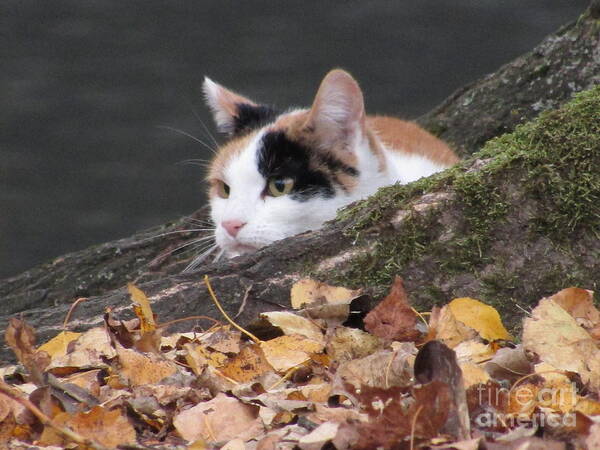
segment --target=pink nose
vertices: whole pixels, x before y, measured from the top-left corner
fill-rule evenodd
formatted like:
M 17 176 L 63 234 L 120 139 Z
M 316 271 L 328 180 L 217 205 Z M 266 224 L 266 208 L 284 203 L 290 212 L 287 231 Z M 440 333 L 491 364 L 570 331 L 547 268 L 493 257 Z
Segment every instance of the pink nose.
M 246 224 L 238 220 L 226 220 L 228 221 L 223 221 L 221 224 L 225 229 L 230 236 L 235 237 L 236 237 L 241 228 Z

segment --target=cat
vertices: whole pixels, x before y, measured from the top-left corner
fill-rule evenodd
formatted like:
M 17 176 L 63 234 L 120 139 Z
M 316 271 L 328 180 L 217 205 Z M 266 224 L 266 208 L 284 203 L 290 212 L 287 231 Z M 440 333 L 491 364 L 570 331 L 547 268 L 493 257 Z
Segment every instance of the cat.
M 327 221 L 333 219 L 340 208 L 374 193 L 381 187 L 396 183 L 407 183 L 445 169 L 458 161 L 457 156 L 445 143 L 413 123 L 391 117 L 366 115 L 362 92 L 356 80 L 345 70 L 335 69 L 324 76 L 310 109 L 292 109 L 280 112 L 269 106 L 258 104 L 218 84 L 205 76 L 203 87 L 206 101 L 213 115 L 218 130 L 228 136 L 228 141 L 219 148 L 209 167 L 207 176 L 211 217 L 215 226 L 214 237 L 221 256 L 232 257 L 255 251 L 275 241 L 310 230 L 317 230 Z

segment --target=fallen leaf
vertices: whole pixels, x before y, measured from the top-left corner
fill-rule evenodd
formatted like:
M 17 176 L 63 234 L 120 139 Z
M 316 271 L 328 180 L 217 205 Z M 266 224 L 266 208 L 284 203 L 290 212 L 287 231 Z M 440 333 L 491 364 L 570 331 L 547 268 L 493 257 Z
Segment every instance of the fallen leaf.
M 446 345 L 451 348 L 458 346 L 461 342 L 473 340 L 478 336 L 477 332 L 456 319 L 449 307 L 447 305 L 439 309 L 433 307 L 429 323 L 429 331 L 426 340 L 438 340 L 442 342 Z
M 20 320 L 15 318 L 11 318 L 5 332 L 5 341 L 12 349 L 20 363 L 25 367 L 34 383 L 39 386 L 45 385 L 42 373 L 44 369 L 48 366 L 50 359 L 47 353 L 43 352 L 38 352 L 35 348 L 35 333 L 32 327 Z
M 453 349 L 459 362 L 480 363 L 489 360 L 494 356 L 494 352 L 489 344 L 485 344 L 477 340 L 470 340 L 462 342 L 455 347 Z
M 492 378 L 499 380 L 508 380 L 512 382 L 532 372 L 533 366 L 529 360 L 521 344 L 512 349 L 507 347 L 499 349 L 490 361 L 485 364 L 485 370 L 489 373 Z
M 248 382 L 257 378 L 267 372 L 272 372 L 274 369 L 268 362 L 260 346 L 256 344 L 250 344 L 242 349 L 234 358 L 229 360 L 224 366 L 218 370 L 225 376 L 237 382 Z
M 324 346 L 323 342 L 320 342 L 297 335 L 282 336 L 266 341 L 261 342 L 260 346 L 268 363 L 278 372 L 284 372 L 305 362 L 309 361 L 312 353 L 317 353 L 322 351 Z
M 294 309 L 298 309 L 307 304 L 311 304 L 317 302 L 323 303 L 338 304 L 342 303 L 347 304 L 360 295 L 361 290 L 351 290 L 341 287 L 334 287 L 318 281 L 310 279 L 301 279 L 292 286 L 291 293 L 291 304 Z
M 125 378 L 131 386 L 137 386 L 156 383 L 167 377 L 177 373 L 177 366 L 173 363 L 151 353 L 143 354 L 131 349 L 126 349 L 117 345 L 117 351 L 120 368 L 117 372 Z
M 570 314 L 550 298 L 545 298 L 540 301 L 538 305 L 532 312 L 532 316 L 524 320 L 523 339 L 523 345 L 526 350 L 536 353 L 540 359 L 560 370 L 575 372 L 580 375 L 584 383 L 589 383 L 594 391 L 598 391 L 600 387 L 600 352 L 591 336 L 582 328 Z
M 463 384 L 466 389 L 474 385 L 481 384 L 485 384 L 490 378 L 489 374 L 486 371 L 476 364 L 468 362 L 460 363 L 459 362 L 459 366 L 462 372 L 463 376 Z
M 97 405 L 88 412 L 82 412 L 74 414 L 61 413 L 54 417 L 54 422 L 61 426 L 67 426 L 74 431 L 84 437 L 92 440 L 106 447 L 113 448 L 122 445 L 134 445 L 136 442 L 136 434 L 133 427 L 127 418 L 119 409 L 109 410 Z M 45 427 L 39 442 L 48 445 L 65 445 L 69 443 L 51 427 Z
M 451 396 L 448 417 L 440 431 L 450 434 L 461 441 L 470 437 L 470 423 L 466 395 L 462 373 L 457 361 L 455 352 L 439 341 L 429 341 L 419 351 L 415 359 L 414 368 L 414 373 L 416 381 L 422 384 L 438 381 L 446 384 L 450 390 Z
M 300 438 L 298 442 L 298 447 L 302 450 L 321 450 L 337 436 L 340 424 L 333 422 L 324 422 L 308 434 Z
M 335 376 L 332 391 L 334 393 L 345 393 L 344 385 L 349 384 L 358 389 L 362 386 L 385 388 L 385 389 L 397 386 L 405 387 L 411 384 L 413 373 L 412 367 L 417 350 L 413 343 L 410 343 L 413 349 L 412 351 L 405 350 L 401 352 L 397 351 L 382 350 L 363 358 L 355 359 L 340 364 Z
M 240 352 L 240 342 L 241 332 L 237 330 L 231 330 L 230 325 L 226 325 L 217 328 L 217 329 L 203 335 L 200 340 L 202 344 L 218 352 L 236 354 Z
M 52 359 L 57 358 L 64 356 L 67 352 L 68 345 L 82 335 L 82 333 L 79 333 L 67 331 L 61 331 L 60 333 L 39 347 L 38 350 L 47 352 Z
M 333 329 L 327 336 L 326 352 L 332 361 L 339 363 L 353 359 L 365 357 L 381 349 L 383 345 L 380 339 L 360 329 L 338 326 Z
M 504 326 L 497 311 L 492 307 L 472 298 L 465 297 L 452 300 L 448 305 L 449 308 L 456 319 L 471 328 L 477 331 L 482 338 L 489 341 L 500 340 L 511 340 L 513 339 Z
M 417 316 L 410 306 L 406 292 L 404 289 L 402 279 L 396 276 L 389 294 L 371 311 L 367 315 L 364 320 L 365 329 L 372 334 L 379 337 L 390 341 L 394 340 L 399 341 L 415 341 L 421 336 L 421 332 L 416 328 Z
M 282 311 L 277 311 L 275 312 L 270 312 L 262 313 L 261 316 L 274 326 L 280 328 L 285 335 L 300 335 L 317 342 L 324 343 L 323 331 L 313 322 L 294 313 Z
M 152 332 L 156 330 L 156 325 L 153 313 L 148 299 L 144 292 L 131 283 L 130 282 L 127 286 L 128 291 L 131 296 L 132 301 L 134 305 L 133 309 L 140 322 L 140 326 L 142 333 Z
M 116 350 L 112 347 L 109 336 L 104 328 L 100 327 L 96 327 L 87 331 L 77 338 L 71 346 L 71 351 L 60 357 L 56 357 L 52 359 L 47 369 L 52 369 L 62 367 L 75 367 L 81 370 L 96 368 L 103 368 L 107 367 L 106 361 L 116 357 Z
M 201 439 L 210 442 L 228 441 L 237 438 L 247 440 L 260 435 L 263 431 L 263 427 L 258 416 L 258 407 L 250 406 L 242 403 L 238 400 L 220 392 L 215 398 L 209 401 L 200 403 L 189 409 L 183 411 L 175 416 L 173 423 L 177 431 L 182 438 L 191 442 Z
M 559 305 L 569 313 L 577 322 L 580 325 L 587 329 L 592 329 L 600 324 L 600 311 L 594 306 L 593 295 L 593 291 L 573 287 L 561 290 L 549 298 Z

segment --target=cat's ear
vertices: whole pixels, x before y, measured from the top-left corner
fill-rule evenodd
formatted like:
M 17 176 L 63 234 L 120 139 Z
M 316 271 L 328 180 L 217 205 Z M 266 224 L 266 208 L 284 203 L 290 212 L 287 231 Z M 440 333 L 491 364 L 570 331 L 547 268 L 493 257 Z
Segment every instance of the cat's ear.
M 203 91 L 205 96 L 206 102 L 211 110 L 218 130 L 229 135 L 234 135 L 242 133 L 267 122 L 271 120 L 277 115 L 273 108 L 264 105 L 260 105 L 216 83 L 206 76 L 203 85 Z
M 336 69 L 329 72 L 322 81 L 315 98 L 308 117 L 307 125 L 315 131 L 317 137 L 324 147 L 331 148 L 337 144 L 348 145 L 360 133 L 364 132 L 365 124 L 365 117 L 364 102 L 362 92 L 356 80 L 346 71 L 340 69 Z

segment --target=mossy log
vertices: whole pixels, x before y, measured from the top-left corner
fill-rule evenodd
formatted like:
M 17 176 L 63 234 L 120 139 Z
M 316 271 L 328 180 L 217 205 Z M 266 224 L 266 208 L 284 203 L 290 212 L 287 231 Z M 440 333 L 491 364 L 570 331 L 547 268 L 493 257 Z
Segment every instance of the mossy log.
M 593 6 L 577 21 L 545 39 L 537 48 L 487 77 L 452 95 L 446 102 L 419 121 L 455 146 L 464 156 L 479 151 L 451 170 L 406 186 L 393 186 L 383 189 L 372 198 L 344 209 L 336 220 L 322 230 L 283 240 L 254 254 L 200 268 L 196 273 L 180 274 L 187 261 L 176 249 L 198 236 L 188 233 L 170 233 L 187 228 L 189 217 L 131 237 L 73 253 L 0 283 L 0 328 L 12 316 L 21 315 L 45 338 L 57 333 L 71 304 L 76 297 L 90 297 L 74 312 L 69 326 L 83 329 L 99 323 L 107 306 L 117 312 L 131 304 L 123 285 L 132 280 L 150 296 L 155 311 L 163 322 L 198 314 L 220 318 L 209 298 L 201 277 L 207 273 L 225 309 L 243 326 L 255 321 L 261 311 L 288 308 L 290 287 L 295 280 L 308 276 L 350 287 L 366 288 L 366 307 L 387 289 L 394 275 L 401 275 L 416 307 L 424 310 L 458 296 L 474 296 L 498 307 L 513 326 L 522 312 L 541 297 L 572 284 L 594 290 L 600 279 L 600 92 L 600 78 L 600 8 Z M 540 117 L 499 138 L 488 141 L 547 110 Z M 9 351 L 3 348 L 0 357 L 10 359 Z M 570 100 L 575 91 L 585 92 Z M 203 210 L 191 217 L 202 217 Z

